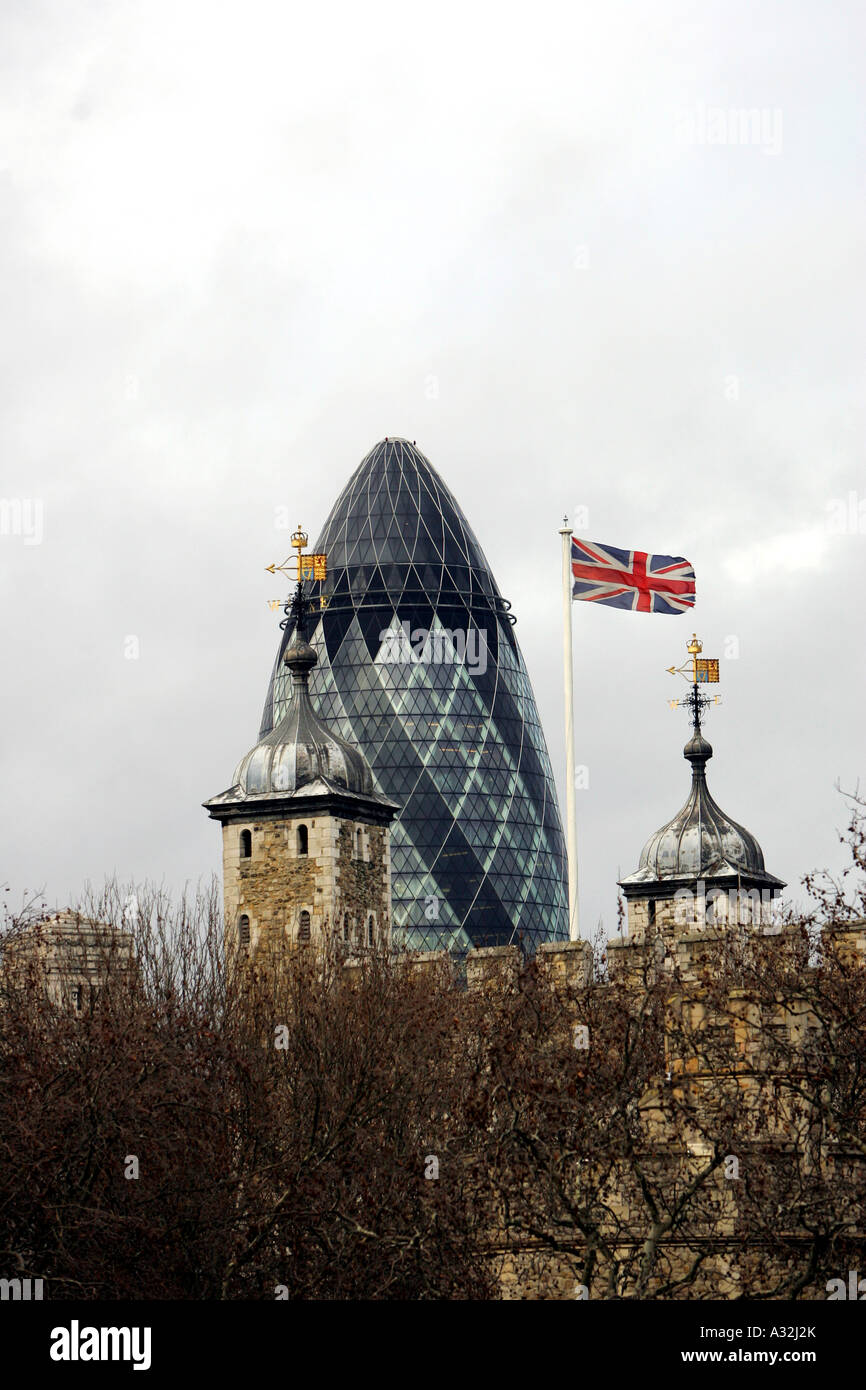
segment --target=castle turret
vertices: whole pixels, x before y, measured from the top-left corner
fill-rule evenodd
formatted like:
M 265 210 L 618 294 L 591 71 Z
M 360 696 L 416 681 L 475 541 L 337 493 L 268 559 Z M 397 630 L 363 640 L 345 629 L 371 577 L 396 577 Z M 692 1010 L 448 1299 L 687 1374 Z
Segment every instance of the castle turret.
M 391 943 L 390 824 L 399 806 L 376 792 L 371 770 L 362 753 L 319 721 L 310 701 L 307 678 L 319 658 L 305 636 L 304 601 L 299 591 L 292 609 L 299 621 L 284 658 L 293 686 L 289 708 L 278 725 L 241 759 L 229 789 L 204 803 L 209 815 L 222 824 L 226 945 L 247 953 L 341 944 L 351 953 Z
M 651 929 L 665 936 L 707 925 L 767 921 L 774 897 L 786 886 L 782 881 L 766 871 L 762 849 L 754 835 L 723 812 L 709 792 L 705 768 L 714 751 L 701 730 L 701 711 L 711 700 L 698 692 L 707 668 L 718 665 L 695 658 L 693 691 L 682 703 L 691 711 L 694 732 L 682 751 L 691 768 L 691 787 L 687 800 L 678 813 L 651 836 L 642 849 L 638 869 L 619 882 L 628 906 L 629 937 L 637 942 Z M 702 649 L 695 637 L 688 648 L 694 654 Z

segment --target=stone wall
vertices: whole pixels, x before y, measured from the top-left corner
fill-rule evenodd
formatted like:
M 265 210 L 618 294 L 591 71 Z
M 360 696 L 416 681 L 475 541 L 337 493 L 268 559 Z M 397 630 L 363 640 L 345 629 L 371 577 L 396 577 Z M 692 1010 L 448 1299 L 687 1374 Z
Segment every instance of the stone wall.
M 683 891 L 680 897 L 629 897 L 627 904 L 628 936 L 634 941 L 640 941 L 654 931 L 671 938 L 691 930 L 711 929 L 731 925 L 763 925 L 772 921 L 772 902 L 770 898 L 762 899 L 759 891 L 722 889 L 710 879 L 700 881 L 694 893 Z
M 313 947 L 344 939 L 344 919 L 348 919 L 350 945 L 367 949 L 370 914 L 374 920 L 374 944 L 390 941 L 390 840 L 388 827 L 323 815 L 276 814 L 223 825 L 223 879 L 227 946 L 234 952 L 240 944 L 239 925 L 242 915 L 249 918 L 249 948 L 251 953 L 280 951 L 302 945 L 301 912 L 309 913 L 309 944 Z M 245 831 L 251 836 L 251 853 L 247 858 L 241 854 L 242 836 Z M 307 830 L 307 853 L 300 852 L 298 833 L 302 826 Z M 361 855 L 356 852 L 356 837 L 360 830 Z
M 55 1004 L 77 1012 L 85 1010 L 108 980 L 136 968 L 131 933 L 108 924 L 94 921 L 71 911 L 63 911 L 36 923 L 4 943 L 2 967 L 10 981 L 22 983 L 31 978 L 42 984 Z

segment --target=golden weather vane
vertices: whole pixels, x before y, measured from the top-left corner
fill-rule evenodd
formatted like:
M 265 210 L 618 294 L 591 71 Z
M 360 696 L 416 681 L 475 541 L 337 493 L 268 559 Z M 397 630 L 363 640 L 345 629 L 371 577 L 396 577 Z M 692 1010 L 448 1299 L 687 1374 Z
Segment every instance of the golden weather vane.
M 699 693 L 698 685 L 719 682 L 719 660 L 701 657 L 702 644 L 694 632 L 686 646 L 690 657 L 680 668 L 673 666 L 667 669 L 668 673 L 681 675 L 693 687 L 688 696 L 681 700 L 669 700 L 670 708 L 687 707 L 691 712 L 696 733 L 700 733 L 700 711 L 711 704 L 720 704 L 721 696 L 710 697 Z
M 323 553 L 305 554 L 305 548 L 308 542 L 308 535 L 299 524 L 297 531 L 291 536 L 291 544 L 297 553 L 295 557 L 289 556 L 282 565 L 271 564 L 265 568 L 270 574 L 285 573 L 297 582 L 308 580 L 320 581 L 327 578 L 327 556 Z M 293 574 L 290 569 L 291 564 L 296 567 Z
M 296 552 L 295 556 L 289 555 L 282 565 L 272 564 L 266 567 L 266 572 L 273 574 L 282 573 L 299 585 L 306 581 L 325 581 L 327 577 L 327 555 L 323 553 L 304 553 L 309 537 L 300 524 L 291 537 L 291 544 Z M 327 596 L 321 593 L 316 604 L 321 610 L 327 606 Z M 269 600 L 269 607 L 273 608 L 281 606 L 283 600 Z

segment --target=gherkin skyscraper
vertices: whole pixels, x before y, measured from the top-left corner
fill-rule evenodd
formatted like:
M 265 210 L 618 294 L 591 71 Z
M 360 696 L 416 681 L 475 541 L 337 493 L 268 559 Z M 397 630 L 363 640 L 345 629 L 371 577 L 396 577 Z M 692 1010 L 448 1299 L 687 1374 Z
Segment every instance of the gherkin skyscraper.
M 393 936 L 418 950 L 521 943 L 529 952 L 545 941 L 567 939 L 567 878 L 565 850 L 550 761 L 508 602 L 501 595 L 477 539 L 451 492 L 425 457 L 408 440 L 387 439 L 368 452 L 338 498 L 313 549 L 327 553 L 328 579 L 311 584 L 310 639 L 320 657 L 310 679 L 310 694 L 322 718 L 364 751 L 381 793 L 402 806 L 392 830 Z M 285 712 L 292 688 L 281 658 L 293 631 L 291 621 L 285 630 L 268 691 L 260 734 L 267 734 Z

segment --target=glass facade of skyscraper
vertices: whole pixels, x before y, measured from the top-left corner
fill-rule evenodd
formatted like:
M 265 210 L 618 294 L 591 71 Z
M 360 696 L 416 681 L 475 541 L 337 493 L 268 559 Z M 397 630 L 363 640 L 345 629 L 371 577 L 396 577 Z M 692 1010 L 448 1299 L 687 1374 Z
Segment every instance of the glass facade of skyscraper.
M 393 919 L 396 938 L 419 950 L 519 943 L 532 952 L 541 942 L 567 938 L 567 878 L 564 843 L 549 757 L 508 604 L 501 596 L 477 540 L 456 501 L 427 459 L 406 440 L 387 440 L 373 447 L 344 488 L 313 548 L 328 555 L 328 579 L 306 585 L 313 605 L 308 634 L 320 657 L 309 684 L 318 713 L 366 754 L 380 791 L 402 807 L 392 829 Z M 293 630 L 286 628 L 268 691 L 261 732 L 266 734 L 284 714 L 292 689 L 281 658 Z

